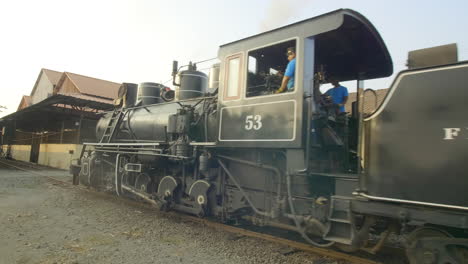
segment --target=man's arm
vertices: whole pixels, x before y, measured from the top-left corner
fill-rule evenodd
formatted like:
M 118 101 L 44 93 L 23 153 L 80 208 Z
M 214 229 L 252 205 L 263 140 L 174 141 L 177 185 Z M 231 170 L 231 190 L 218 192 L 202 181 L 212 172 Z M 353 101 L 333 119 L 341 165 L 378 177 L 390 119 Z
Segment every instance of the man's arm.
M 293 61 L 288 62 L 282 81 L 281 87 L 276 91 L 274 92 L 277 93 L 281 93 L 287 89 L 287 85 L 289 80 L 294 76 L 295 72 L 295 59 L 291 60 Z
M 343 106 L 347 103 L 348 97 L 349 96 L 344 96 L 343 99 L 342 103 L 337 105 L 342 106 Z
M 288 76 L 283 76 L 282 83 L 279 89 L 275 91 L 275 94 L 280 93 L 281 93 L 286 89 L 288 81 L 289 81 L 290 77 Z
M 348 91 L 346 87 L 344 87 L 344 91 L 342 104 L 343 106 L 347 103 L 348 97 L 349 96 Z

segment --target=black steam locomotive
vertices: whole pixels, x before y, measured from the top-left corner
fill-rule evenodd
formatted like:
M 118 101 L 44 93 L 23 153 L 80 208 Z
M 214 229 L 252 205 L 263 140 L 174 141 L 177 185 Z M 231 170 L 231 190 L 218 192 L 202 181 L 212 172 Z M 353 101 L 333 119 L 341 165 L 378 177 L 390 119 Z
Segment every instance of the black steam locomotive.
M 135 196 L 156 204 L 163 210 L 175 210 L 203 217 L 208 216 L 224 221 L 243 219 L 257 224 L 277 227 L 297 232 L 309 243 L 322 247 L 336 246 L 343 250 L 377 252 L 391 233 L 407 235 L 406 250 L 411 263 L 468 263 L 468 126 L 465 106 L 468 99 L 468 62 L 456 62 L 456 53 L 450 52 L 450 47 L 410 52 L 409 69 L 399 73 L 380 107 L 370 115 L 364 113 L 363 89 L 365 80 L 390 76 L 393 72 L 392 60 L 382 39 L 367 19 L 353 10 L 338 10 L 326 14 L 221 46 L 218 55 L 220 63 L 213 65 L 209 76 L 199 71 L 194 63 L 180 69 L 175 61 L 173 68 L 175 92 L 160 84 L 150 83 L 135 84 L 125 83 L 121 87 L 114 111 L 106 113 L 97 124 L 97 143 L 85 143 L 80 161 L 72 168 L 81 183 L 124 195 Z M 320 93 L 320 85 L 328 82 L 329 75 L 341 81 L 356 80 L 358 100 L 351 114 L 341 114 Z M 290 46 L 296 49 L 296 66 L 294 88 L 287 92 L 276 94 L 287 62 L 285 52 Z M 370 247 L 367 242 L 371 233 L 380 239 Z

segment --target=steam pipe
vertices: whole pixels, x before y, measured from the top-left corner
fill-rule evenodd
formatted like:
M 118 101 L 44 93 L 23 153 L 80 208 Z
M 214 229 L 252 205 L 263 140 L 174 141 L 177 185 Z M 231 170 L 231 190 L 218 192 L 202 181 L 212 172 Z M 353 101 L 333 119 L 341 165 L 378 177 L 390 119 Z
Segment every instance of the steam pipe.
M 119 159 L 121 154 L 120 153 L 116 155 L 115 170 L 115 181 L 116 193 L 119 197 L 120 196 L 118 182 L 118 175 L 119 163 L 120 159 Z
M 305 240 L 309 243 L 315 246 L 320 247 L 327 247 L 331 246 L 335 243 L 334 241 L 323 244 L 318 243 L 310 239 L 301 227 L 297 216 L 295 210 L 294 205 L 292 200 L 291 187 L 291 178 L 289 173 L 287 173 L 286 176 L 287 187 L 288 199 L 291 212 L 293 216 L 293 220 L 295 224 L 298 231 Z
M 204 130 L 205 142 L 208 142 L 208 112 L 205 111 L 204 116 Z
M 363 140 L 363 122 L 364 100 L 364 82 L 361 77 L 357 81 L 357 95 L 358 121 L 358 128 L 357 151 L 357 171 L 356 169 L 357 174 L 361 174 L 363 172 L 362 168 L 363 154 L 363 149 L 364 145 Z M 367 183 L 366 177 L 359 177 L 360 181 L 360 188 L 365 187 L 366 189 Z
M 180 86 L 180 84 L 177 84 L 175 80 L 175 78 L 177 74 L 178 70 L 178 61 L 173 61 L 172 73 L 173 81 L 174 82 L 172 82 L 174 86 Z

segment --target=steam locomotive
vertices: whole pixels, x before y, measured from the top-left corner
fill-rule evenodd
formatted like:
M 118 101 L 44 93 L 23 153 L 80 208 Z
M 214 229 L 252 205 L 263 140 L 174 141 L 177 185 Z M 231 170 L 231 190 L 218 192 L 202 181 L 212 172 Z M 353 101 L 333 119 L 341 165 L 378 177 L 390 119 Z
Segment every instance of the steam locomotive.
M 107 113 L 99 120 L 96 130 L 98 143 L 85 143 L 79 162 L 70 168 L 80 183 L 123 195 L 137 197 L 157 205 L 163 210 L 175 210 L 198 216 L 215 218 L 223 222 L 243 219 L 260 225 L 271 226 L 297 232 L 308 242 L 319 247 L 337 246 L 340 250 L 377 252 L 391 233 L 406 235 L 406 250 L 410 263 L 468 263 L 468 135 L 465 104 L 468 99 L 468 62 L 457 62 L 453 46 L 410 52 L 409 69 L 398 74 L 383 102 L 370 116 L 364 112 L 364 80 L 391 76 L 394 66 L 387 48 L 377 31 L 367 19 L 355 11 L 342 9 L 221 46 L 218 55 L 219 63 L 213 65 L 209 75 L 197 70 L 197 64 L 180 67 L 174 61 L 173 70 L 175 92 L 161 84 L 151 83 L 134 84 L 124 83 L 115 102 L 115 110 Z M 320 85 L 327 83 L 330 76 L 342 81 L 357 81 L 357 102 L 351 114 L 341 114 L 320 94 Z M 290 46 L 296 49 L 296 65 L 294 90 L 275 94 L 288 61 L 285 52 Z M 380 239 L 371 246 L 367 243 L 371 233 Z

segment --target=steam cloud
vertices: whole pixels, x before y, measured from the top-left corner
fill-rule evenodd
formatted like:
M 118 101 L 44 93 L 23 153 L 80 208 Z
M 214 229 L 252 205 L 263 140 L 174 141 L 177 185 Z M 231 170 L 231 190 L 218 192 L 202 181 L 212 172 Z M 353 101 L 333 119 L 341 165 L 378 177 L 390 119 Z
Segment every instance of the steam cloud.
M 260 31 L 266 31 L 285 25 L 288 21 L 291 18 L 307 5 L 312 0 L 271 0 L 269 7 L 267 9 L 265 19 L 261 22 L 260 27 Z

